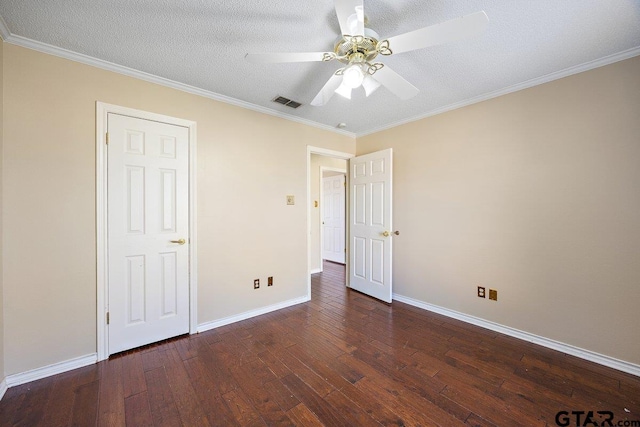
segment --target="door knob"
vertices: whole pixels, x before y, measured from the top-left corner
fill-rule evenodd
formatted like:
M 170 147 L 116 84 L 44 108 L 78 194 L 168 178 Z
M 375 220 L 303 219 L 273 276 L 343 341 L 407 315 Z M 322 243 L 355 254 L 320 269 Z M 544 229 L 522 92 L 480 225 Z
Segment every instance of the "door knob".
M 395 231 L 391 233 L 392 232 L 386 231 L 385 231 L 381 234 L 385 237 L 389 237 L 391 234 L 398 235 L 400 234 L 399 231 Z
M 187 241 L 183 238 L 182 238 L 178 240 L 173 240 L 169 241 L 172 243 L 176 243 L 180 245 L 184 245 L 186 242 Z

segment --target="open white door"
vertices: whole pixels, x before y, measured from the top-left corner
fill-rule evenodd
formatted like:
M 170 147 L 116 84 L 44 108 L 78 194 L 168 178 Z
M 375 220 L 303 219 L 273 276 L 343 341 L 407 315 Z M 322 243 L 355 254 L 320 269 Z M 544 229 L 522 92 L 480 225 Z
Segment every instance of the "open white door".
M 392 149 L 388 149 L 350 159 L 350 239 L 350 287 L 356 290 L 389 303 L 392 301 L 392 158 Z

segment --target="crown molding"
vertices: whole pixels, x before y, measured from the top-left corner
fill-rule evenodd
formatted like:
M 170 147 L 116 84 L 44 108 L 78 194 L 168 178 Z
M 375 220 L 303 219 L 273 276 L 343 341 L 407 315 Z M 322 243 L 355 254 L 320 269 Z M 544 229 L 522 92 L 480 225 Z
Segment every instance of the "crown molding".
M 640 55 L 640 47 L 636 47 L 624 51 L 562 70 L 542 76 L 514 85 L 448 105 L 431 111 L 426 113 L 372 129 L 368 131 L 356 134 L 357 138 L 372 134 L 443 113 L 518 91 L 529 88 L 593 69 L 608 65 Z
M 583 72 L 604 66 L 640 55 L 640 46 L 529 80 L 501 89 L 464 100 L 435 109 L 428 112 L 358 133 L 348 131 L 278 111 L 203 89 L 199 88 L 89 56 L 23 37 L 11 34 L 4 20 L 0 14 L 0 35 L 5 42 L 55 56 L 81 63 L 178 90 L 265 114 L 354 138 L 362 137 L 440 114 L 477 103 Z
M 134 69 L 61 48 L 24 37 L 11 34 L 2 20 L 0 15 L 0 32 L 5 42 L 87 65 L 135 78 L 145 81 L 228 104 L 288 120 L 353 138 L 357 137 L 355 133 L 267 108 L 210 91 Z

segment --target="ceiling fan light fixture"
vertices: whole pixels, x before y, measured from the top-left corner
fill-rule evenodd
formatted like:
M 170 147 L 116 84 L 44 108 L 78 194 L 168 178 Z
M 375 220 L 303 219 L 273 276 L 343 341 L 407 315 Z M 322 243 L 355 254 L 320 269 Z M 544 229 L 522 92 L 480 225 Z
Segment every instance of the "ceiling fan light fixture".
M 346 85 L 345 86 L 344 80 L 341 85 L 335 90 L 335 92 L 345 98 L 350 100 L 351 96 L 352 88 Z
M 343 75 L 343 84 L 352 89 L 359 87 L 363 82 L 365 76 L 363 71 L 359 64 L 352 64 L 345 69 Z
M 362 85 L 365 91 L 365 95 L 368 97 L 370 95 L 382 85 L 370 75 L 366 75 L 363 80 Z

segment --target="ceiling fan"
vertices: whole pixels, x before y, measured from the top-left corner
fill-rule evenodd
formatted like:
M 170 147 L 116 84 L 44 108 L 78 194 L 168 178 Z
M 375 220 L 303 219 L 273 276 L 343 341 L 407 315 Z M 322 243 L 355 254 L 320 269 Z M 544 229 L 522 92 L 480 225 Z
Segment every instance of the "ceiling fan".
M 274 63 L 328 61 L 336 60 L 346 65 L 334 73 L 310 104 L 316 106 L 323 106 L 336 92 L 350 100 L 352 89 L 362 86 L 367 97 L 382 85 L 403 100 L 414 96 L 420 91 L 405 79 L 381 62 L 373 62 L 378 55 L 387 56 L 454 41 L 480 33 L 487 26 L 488 18 L 484 11 L 481 11 L 385 39 L 381 39 L 375 31 L 365 27 L 363 0 L 334 0 L 336 13 L 338 18 L 342 35 L 336 41 L 333 52 L 275 53 L 248 53 L 244 58 L 255 63 Z

